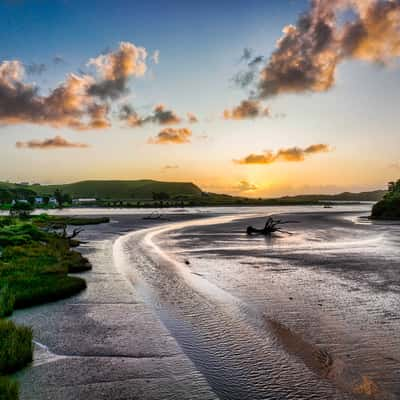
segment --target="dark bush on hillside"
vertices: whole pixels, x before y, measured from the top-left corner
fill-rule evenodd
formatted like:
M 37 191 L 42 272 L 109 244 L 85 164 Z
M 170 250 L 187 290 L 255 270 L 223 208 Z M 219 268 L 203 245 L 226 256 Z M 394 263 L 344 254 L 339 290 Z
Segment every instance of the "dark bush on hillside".
M 372 211 L 371 218 L 376 219 L 400 219 L 400 181 L 395 182 L 391 182 L 389 185 L 389 190 L 383 199 L 374 205 Z

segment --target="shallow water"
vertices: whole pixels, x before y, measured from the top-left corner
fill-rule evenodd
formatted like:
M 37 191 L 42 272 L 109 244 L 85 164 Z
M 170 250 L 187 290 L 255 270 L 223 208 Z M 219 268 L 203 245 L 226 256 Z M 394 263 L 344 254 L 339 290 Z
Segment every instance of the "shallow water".
M 360 213 L 339 212 L 338 208 L 321 212 L 320 208 L 285 208 L 241 209 L 238 215 L 180 223 L 133 233 L 119 240 L 114 249 L 117 264 L 156 312 L 183 349 L 207 380 L 220 399 L 335 399 L 358 398 L 395 399 L 400 396 L 399 351 L 400 306 L 399 251 L 400 227 L 371 224 L 359 219 Z M 290 212 L 286 219 L 297 219 L 300 223 L 288 227 L 294 234 L 269 240 L 259 237 L 249 238 L 243 233 L 247 224 L 262 225 L 261 216 L 272 212 Z

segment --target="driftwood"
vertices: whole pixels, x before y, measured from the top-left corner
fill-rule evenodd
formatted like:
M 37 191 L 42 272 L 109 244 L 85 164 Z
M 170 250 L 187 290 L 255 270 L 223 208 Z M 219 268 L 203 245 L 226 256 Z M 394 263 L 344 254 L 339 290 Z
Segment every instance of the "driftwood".
M 271 217 L 269 217 L 263 229 L 258 229 L 251 226 L 247 227 L 247 234 L 250 235 L 259 235 L 270 236 L 274 233 L 278 232 L 287 234 L 291 235 L 292 233 L 281 229 L 280 226 L 286 224 L 294 223 L 298 223 L 298 221 L 289 221 L 275 220 Z
M 58 223 L 54 224 L 51 224 L 47 229 L 47 230 L 52 232 L 62 238 L 71 241 L 82 232 L 85 230 L 82 228 L 77 228 L 73 229 L 72 233 L 70 234 L 67 233 L 67 224 L 63 223 Z

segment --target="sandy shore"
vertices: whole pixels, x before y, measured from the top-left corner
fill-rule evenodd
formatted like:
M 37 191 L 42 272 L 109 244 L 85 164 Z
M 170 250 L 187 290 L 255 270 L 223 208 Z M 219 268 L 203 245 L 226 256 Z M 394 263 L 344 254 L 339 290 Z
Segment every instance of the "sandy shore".
M 360 213 L 326 212 L 308 212 L 283 217 L 300 221 L 289 229 L 295 234 L 267 241 L 263 238 L 248 238 L 243 233 L 245 225 L 261 225 L 265 215 L 216 224 L 203 222 L 205 215 L 170 215 L 170 221 L 146 221 L 136 215 L 113 216 L 112 224 L 88 227 L 81 238 L 89 243 L 81 248 L 94 265 L 93 271 L 83 275 L 88 282 L 88 289 L 78 296 L 56 303 L 17 312 L 13 319 L 34 327 L 35 339 L 38 343 L 34 365 L 19 374 L 23 399 L 284 399 L 398 399 L 400 347 L 397 333 L 400 328 L 399 246 L 400 230 L 395 226 L 389 236 L 383 226 L 361 223 Z M 119 240 L 129 273 L 115 263 L 114 241 L 131 231 L 139 232 Z M 159 229 L 158 225 L 184 222 L 196 218 L 204 218 L 200 223 L 177 229 Z

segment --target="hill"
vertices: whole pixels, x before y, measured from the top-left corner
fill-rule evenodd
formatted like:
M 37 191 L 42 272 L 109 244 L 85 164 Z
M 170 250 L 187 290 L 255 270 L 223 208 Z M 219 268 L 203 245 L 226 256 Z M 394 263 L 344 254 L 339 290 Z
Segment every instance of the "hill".
M 311 195 L 307 195 L 291 196 L 281 197 L 280 200 L 286 200 L 309 201 L 348 201 L 352 202 L 365 201 L 378 201 L 382 199 L 387 192 L 386 190 L 376 190 L 376 191 L 353 193 L 351 192 L 344 192 L 339 194 L 329 195 L 323 195 L 319 194 Z
M 167 193 L 170 197 L 183 196 L 197 197 L 202 195 L 201 189 L 192 183 L 166 182 L 162 182 L 150 180 L 120 181 L 111 181 L 93 180 L 91 181 L 83 181 L 75 183 L 58 185 L 30 185 L 29 188 L 40 195 L 48 195 L 54 193 L 55 189 L 60 189 L 61 191 L 70 195 L 74 198 L 94 198 L 103 199 L 134 200 L 148 199 L 152 198 L 153 193 Z

